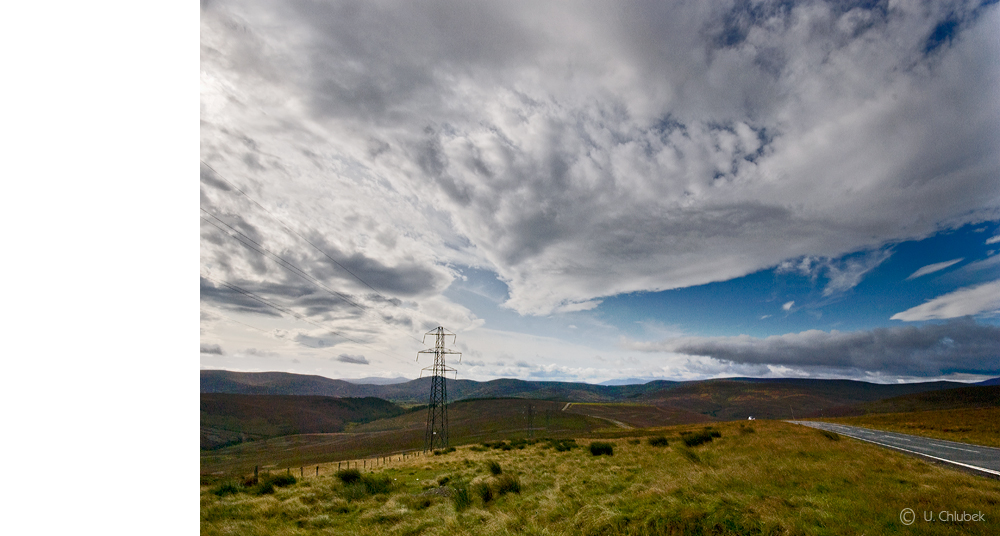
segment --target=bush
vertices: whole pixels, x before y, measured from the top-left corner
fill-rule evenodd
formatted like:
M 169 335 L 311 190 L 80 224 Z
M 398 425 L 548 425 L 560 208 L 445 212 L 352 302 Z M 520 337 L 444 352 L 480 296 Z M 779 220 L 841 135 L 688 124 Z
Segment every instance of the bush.
M 520 493 L 521 489 L 521 484 L 517 476 L 509 474 L 505 474 L 496 479 L 496 497 L 502 496 L 507 493 Z
M 502 473 L 502 469 L 499 463 L 495 461 L 489 461 L 488 464 L 488 469 L 492 475 L 499 475 Z
M 236 494 L 243 491 L 243 487 L 240 483 L 233 481 L 228 481 L 220 484 L 211 491 L 219 497 L 227 495 Z
M 589 447 L 591 454 L 595 456 L 604 455 L 613 455 L 613 444 L 606 442 L 592 442 Z
M 279 487 L 283 487 L 295 484 L 297 480 L 293 475 L 289 474 L 280 474 L 267 478 L 274 486 Z
M 368 494 L 373 495 L 381 493 L 387 493 L 391 491 L 393 487 L 393 482 L 391 478 L 385 475 L 363 474 L 361 480 Z
M 345 484 L 350 484 L 361 481 L 361 474 L 359 470 L 355 469 L 347 469 L 338 471 L 335 475 L 338 478 Z
M 668 439 L 664 436 L 656 436 L 648 439 L 648 444 L 651 446 L 664 446 L 662 447 L 668 446 Z
M 688 432 L 682 433 L 682 440 L 686 446 L 691 447 L 712 441 L 713 437 L 712 433 L 708 430 L 704 430 L 699 432 Z

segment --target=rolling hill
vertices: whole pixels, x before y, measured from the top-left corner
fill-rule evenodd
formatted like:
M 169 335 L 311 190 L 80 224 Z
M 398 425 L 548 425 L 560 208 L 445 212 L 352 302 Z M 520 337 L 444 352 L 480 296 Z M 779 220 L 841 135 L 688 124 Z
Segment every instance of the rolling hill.
M 380 398 L 337 398 L 321 396 L 265 395 L 254 395 L 203 393 L 200 401 L 201 449 L 211 449 L 241 442 L 295 434 L 339 432 L 349 423 L 360 423 L 397 416 L 405 412 L 403 408 Z

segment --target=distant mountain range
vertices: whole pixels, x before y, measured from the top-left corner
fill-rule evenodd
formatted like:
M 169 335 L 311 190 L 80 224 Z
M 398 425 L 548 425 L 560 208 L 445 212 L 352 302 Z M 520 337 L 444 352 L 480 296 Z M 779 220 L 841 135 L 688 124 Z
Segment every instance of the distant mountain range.
M 970 386 L 964 383 L 943 381 L 900 384 L 876 384 L 851 380 L 730 378 L 687 382 L 655 380 L 640 384 L 603 385 L 569 382 L 528 381 L 513 379 L 500 379 L 483 382 L 471 380 L 448 380 L 447 385 L 449 400 L 497 398 L 520 398 L 568 402 L 611 403 L 624 402 L 690 411 L 718 419 L 744 419 L 748 417 L 780 419 L 817 416 L 855 405 L 898 396 Z M 249 373 L 215 370 L 201 370 L 201 393 L 288 395 L 314 395 L 334 397 L 374 397 L 405 405 L 427 404 L 431 378 L 425 378 L 381 385 L 358 383 L 312 375 L 303 375 L 279 372 Z M 998 380 L 989 380 L 975 385 L 995 385 Z

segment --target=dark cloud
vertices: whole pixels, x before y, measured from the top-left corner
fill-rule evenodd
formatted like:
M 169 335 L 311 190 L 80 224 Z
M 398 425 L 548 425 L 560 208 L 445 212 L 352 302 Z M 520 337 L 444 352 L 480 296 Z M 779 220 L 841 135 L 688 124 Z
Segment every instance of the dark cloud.
M 219 344 L 200 344 L 200 353 L 205 354 L 210 354 L 223 355 L 223 351 Z
M 879 328 L 868 331 L 844 332 L 814 330 L 759 339 L 744 335 L 733 337 L 687 337 L 651 344 L 635 344 L 634 348 L 649 351 L 666 351 L 709 357 L 729 363 L 742 364 L 776 365 L 806 369 L 865 371 L 906 376 L 928 377 L 960 373 L 994 375 L 1000 372 L 1000 326 L 980 324 L 968 318 L 918 327 Z
M 336 361 L 355 364 L 362 364 L 366 365 L 371 363 L 362 355 L 341 354 L 335 358 Z

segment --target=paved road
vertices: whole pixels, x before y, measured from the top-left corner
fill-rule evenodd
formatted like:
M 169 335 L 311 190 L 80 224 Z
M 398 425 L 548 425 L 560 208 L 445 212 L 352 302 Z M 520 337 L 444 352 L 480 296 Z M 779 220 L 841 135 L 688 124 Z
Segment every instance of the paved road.
M 833 423 L 809 421 L 787 421 L 792 423 L 830 431 L 846 436 L 954 465 L 995 477 L 1000 477 L 1000 449 L 898 433 L 882 431 Z

